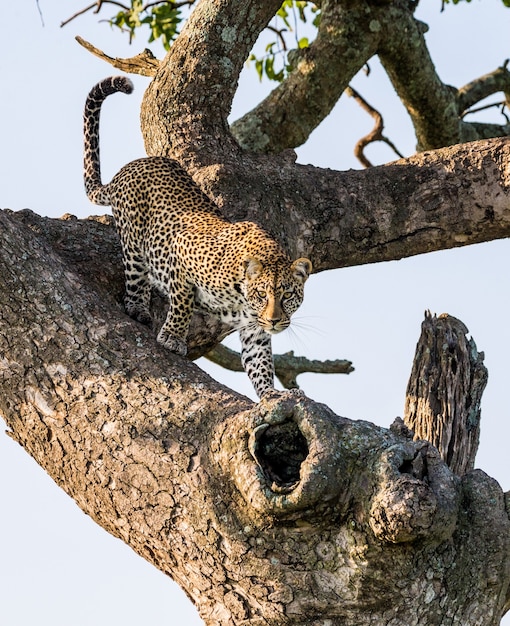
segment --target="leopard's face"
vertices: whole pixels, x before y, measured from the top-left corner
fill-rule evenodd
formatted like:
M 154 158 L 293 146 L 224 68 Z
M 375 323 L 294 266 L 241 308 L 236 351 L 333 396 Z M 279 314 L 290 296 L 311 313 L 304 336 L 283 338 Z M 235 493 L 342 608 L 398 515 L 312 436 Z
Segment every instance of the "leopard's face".
M 270 334 L 276 334 L 289 327 L 292 314 L 296 311 L 303 301 L 304 291 L 304 284 L 312 270 L 311 262 L 307 259 L 301 258 L 292 263 L 283 261 L 276 266 L 265 267 L 257 259 L 249 259 L 245 260 L 246 276 L 246 297 L 250 306 L 257 313 L 257 321 L 260 327 Z

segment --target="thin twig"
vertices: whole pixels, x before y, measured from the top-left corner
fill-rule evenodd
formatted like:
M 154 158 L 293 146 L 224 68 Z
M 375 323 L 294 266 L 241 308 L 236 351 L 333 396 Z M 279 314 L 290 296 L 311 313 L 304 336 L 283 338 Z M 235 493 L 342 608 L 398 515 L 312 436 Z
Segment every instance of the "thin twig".
M 129 11 L 129 7 L 113 0 L 98 0 L 85 8 L 77 12 L 66 20 L 61 23 L 59 27 L 63 27 L 81 15 L 96 7 L 94 13 L 98 14 L 101 9 L 104 3 L 111 4 L 119 7 L 126 11 Z
M 373 130 L 368 134 L 357 142 L 354 151 L 355 155 L 365 168 L 372 167 L 372 164 L 364 154 L 364 150 L 366 146 L 377 141 L 381 141 L 387 144 L 400 158 L 404 158 L 394 144 L 385 136 L 382 133 L 384 126 L 382 115 L 375 109 L 355 90 L 351 87 L 347 87 L 346 92 L 349 96 L 354 98 L 363 109 L 369 113 L 375 120 L 375 125 Z
M 44 19 L 43 16 L 42 11 L 40 7 L 39 0 L 36 0 L 36 4 L 39 14 L 42 26 L 45 27 Z
M 283 51 L 287 51 L 287 47 L 285 39 L 283 35 L 283 33 L 287 32 L 287 28 L 278 29 L 272 25 L 268 25 L 266 30 L 269 30 L 275 33 L 280 41 L 282 46 Z
M 62 22 L 61 22 L 60 26 L 61 28 L 65 26 L 73 20 L 83 14 L 92 9 L 96 6 L 97 3 L 94 3 L 79 11 L 70 17 L 66 20 Z
M 462 118 L 468 115 L 476 113 L 485 110 L 496 107 L 504 107 L 506 104 L 505 100 L 500 102 L 497 102 L 489 104 L 475 108 L 471 108 L 461 113 Z

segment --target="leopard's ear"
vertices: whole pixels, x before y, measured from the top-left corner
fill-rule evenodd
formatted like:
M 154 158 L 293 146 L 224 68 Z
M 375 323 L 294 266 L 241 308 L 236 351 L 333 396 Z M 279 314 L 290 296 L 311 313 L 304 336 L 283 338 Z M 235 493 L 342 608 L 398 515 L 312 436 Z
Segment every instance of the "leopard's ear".
M 291 268 L 294 277 L 304 283 L 312 272 L 313 270 L 312 264 L 310 260 L 306 258 L 300 258 L 292 263 Z
M 252 279 L 256 278 L 258 276 L 262 273 L 262 266 L 261 262 L 257 259 L 249 257 L 245 259 L 243 263 L 245 271 L 247 278 Z

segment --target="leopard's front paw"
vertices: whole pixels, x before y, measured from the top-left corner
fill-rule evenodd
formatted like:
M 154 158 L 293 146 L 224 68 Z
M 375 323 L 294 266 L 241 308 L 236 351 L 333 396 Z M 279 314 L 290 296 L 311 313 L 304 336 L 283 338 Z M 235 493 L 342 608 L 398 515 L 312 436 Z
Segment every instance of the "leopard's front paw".
M 157 341 L 170 351 L 181 356 L 186 356 L 187 352 L 187 346 L 185 342 L 181 339 L 171 334 L 167 331 L 161 329 L 157 337 Z

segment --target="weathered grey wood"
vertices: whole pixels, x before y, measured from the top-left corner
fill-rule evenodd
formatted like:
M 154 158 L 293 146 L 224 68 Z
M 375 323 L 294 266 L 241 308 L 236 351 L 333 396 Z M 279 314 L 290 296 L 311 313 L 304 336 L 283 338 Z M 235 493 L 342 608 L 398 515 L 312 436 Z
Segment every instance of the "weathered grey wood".
M 484 354 L 477 351 L 474 339 L 468 336 L 468 330 L 460 320 L 445 314 L 436 317 L 427 312 L 424 320 L 407 389 L 404 413 L 404 422 L 414 433 L 416 438 L 429 441 L 438 449 L 443 459 L 456 474 L 462 475 L 473 468 L 479 441 L 481 405 L 481 399 L 489 375 L 483 363 Z

